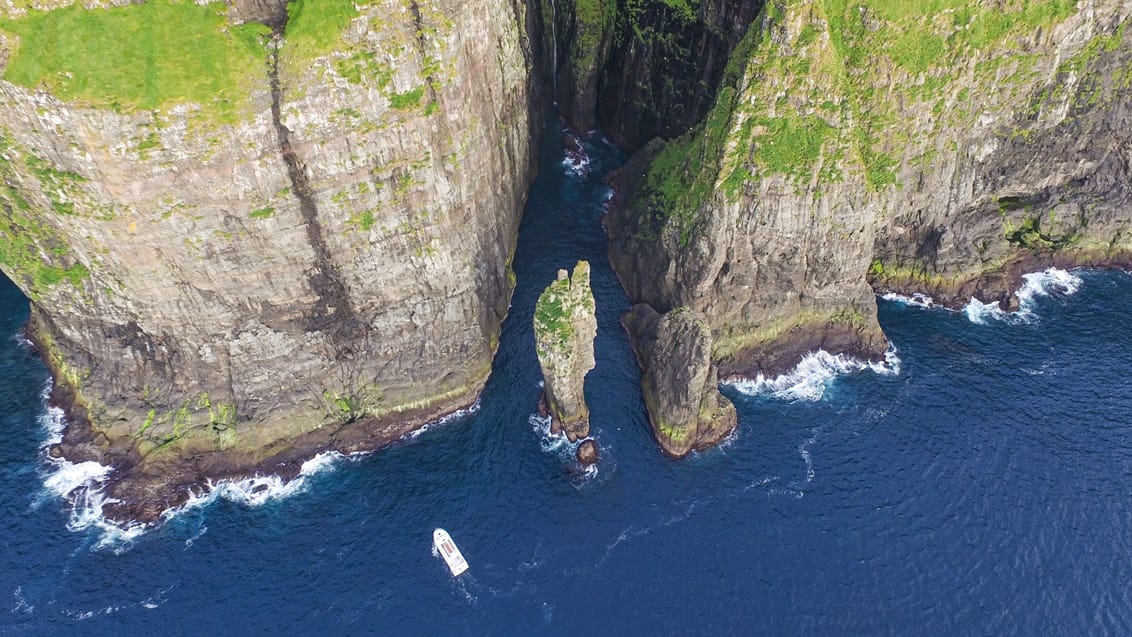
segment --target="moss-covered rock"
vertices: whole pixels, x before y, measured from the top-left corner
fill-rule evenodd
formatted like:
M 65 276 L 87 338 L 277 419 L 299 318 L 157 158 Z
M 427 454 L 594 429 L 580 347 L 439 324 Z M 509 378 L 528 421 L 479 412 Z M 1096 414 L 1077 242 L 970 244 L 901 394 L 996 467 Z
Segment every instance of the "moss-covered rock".
M 1132 248 L 1132 180 L 1126 168 L 1132 123 L 1132 34 L 1128 7 L 1115 0 L 1095 3 L 953 0 L 928 5 L 884 0 L 799 0 L 769 3 L 734 53 L 711 111 L 692 132 L 663 144 L 652 143 L 628 164 L 619 196 L 628 203 L 610 214 L 611 259 L 634 302 L 649 303 L 662 313 L 683 305 L 701 312 L 712 332 L 716 360 L 725 376 L 781 372 L 814 347 L 879 359 L 888 345 L 876 319 L 874 291 L 927 292 L 941 302 L 962 304 L 974 289 L 991 298 L 1008 295 L 1023 269 L 1056 264 L 1123 264 Z
M 546 288 L 537 301 L 533 322 L 536 348 L 544 379 L 544 392 L 554 428 L 564 430 L 571 442 L 589 435 L 589 412 L 584 395 L 584 382 L 586 374 L 595 366 L 594 345 L 597 329 L 594 298 L 590 285 L 590 267 L 587 261 L 578 261 L 571 276 L 564 270 L 559 270 L 557 279 Z

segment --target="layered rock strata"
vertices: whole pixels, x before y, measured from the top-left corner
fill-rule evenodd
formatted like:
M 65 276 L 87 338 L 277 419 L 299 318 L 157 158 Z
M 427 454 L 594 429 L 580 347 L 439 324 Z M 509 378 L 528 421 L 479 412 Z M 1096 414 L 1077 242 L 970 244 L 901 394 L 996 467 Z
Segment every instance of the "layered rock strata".
M 33 301 L 32 334 L 54 371 L 57 393 L 68 396 L 73 419 L 58 453 L 75 460 L 97 459 L 117 468 L 107 495 L 119 500 L 111 515 L 147 519 L 185 498 L 185 486 L 210 478 L 297 470 L 298 462 L 321 449 L 353 450 L 378 446 L 431 419 L 472 402 L 485 381 L 514 282 L 509 266 L 532 165 L 530 52 L 524 4 L 497 0 L 375 0 L 364 2 L 253 2 L 205 6 L 156 0 L 112 8 L 6 9 L 0 21 L 0 267 Z M 153 37 L 138 41 L 133 25 L 142 25 Z
M 557 279 L 546 288 L 537 301 L 533 323 L 536 349 L 544 380 L 544 396 L 548 412 L 552 419 L 552 431 L 563 431 L 572 443 L 589 435 L 589 410 L 585 402 L 584 389 L 585 375 L 595 367 L 594 345 L 597 329 L 594 298 L 590 285 L 590 267 L 588 262 L 579 260 L 571 276 L 564 270 L 559 270 Z
M 1132 38 L 1126 27 L 1132 7 L 1120 0 L 1083 0 L 1077 3 L 959 2 L 941 10 L 882 4 L 804 1 L 769 5 L 732 56 L 711 112 L 687 136 L 645 147 L 620 176 L 622 205 L 610 217 L 611 258 L 633 302 L 646 303 L 663 315 L 688 308 L 701 314 L 711 333 L 711 356 L 724 378 L 781 373 L 814 348 L 878 358 L 888 345 L 876 319 L 874 291 L 925 292 L 948 304 L 962 304 L 974 294 L 984 300 L 1009 299 L 1022 273 L 1052 264 L 1126 264 L 1132 245 L 1130 199 Z M 660 419 L 682 410 L 660 404 Z

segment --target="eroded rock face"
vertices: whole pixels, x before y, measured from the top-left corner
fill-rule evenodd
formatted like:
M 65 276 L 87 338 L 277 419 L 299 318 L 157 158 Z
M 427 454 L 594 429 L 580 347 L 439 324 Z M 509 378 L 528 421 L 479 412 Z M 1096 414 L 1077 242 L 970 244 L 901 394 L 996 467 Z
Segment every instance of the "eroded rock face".
M 640 303 L 624 315 L 623 321 L 636 349 L 643 372 L 642 390 L 655 436 L 665 452 L 676 457 L 682 457 L 694 449 L 700 449 L 716 444 L 734 430 L 738 420 L 735 408 L 718 390 L 718 374 L 712 358 L 712 335 L 705 317 L 698 311 L 685 307 L 677 308 L 661 316 L 650 306 Z
M 59 60 L 29 67 L 19 51 L 69 46 L 18 20 L 0 34 L 0 265 L 34 302 L 33 333 L 75 410 L 61 450 L 67 458 L 106 461 L 120 469 L 108 495 L 124 500 L 123 516 L 148 515 L 183 496 L 183 487 L 196 481 L 263 470 L 286 472 L 321 448 L 356 449 L 379 446 L 425 421 L 472 402 L 486 379 L 513 283 L 509 265 L 532 167 L 529 47 L 524 4 L 497 0 L 372 0 L 342 7 L 295 2 L 280 14 L 280 2 L 249 0 L 221 8 L 156 2 L 105 9 L 64 9 L 94 23 L 137 20 L 156 30 L 197 29 L 191 54 L 180 49 L 182 37 L 157 38 L 145 61 L 108 55 L 106 64 L 177 64 L 180 72 L 143 95 L 98 73 L 97 65 Z M 85 41 L 91 56 L 116 52 L 114 37 Z M 209 55 L 224 62 L 208 71 Z M 73 60 L 83 52 L 60 48 Z M 51 22 L 55 11 L 34 19 Z
M 702 312 L 712 333 L 712 355 L 723 377 L 780 374 L 814 348 L 878 359 L 888 345 L 876 319 L 874 291 L 925 292 L 946 303 L 963 304 L 974 293 L 984 300 L 1007 297 L 1020 283 L 1019 274 L 1051 264 L 1124 264 L 1132 247 L 1129 160 L 1132 108 L 1127 89 L 1132 53 L 1132 30 L 1124 29 L 1132 9 L 1124 1 L 1102 0 L 1036 9 L 973 1 L 946 13 L 850 7 L 831 15 L 828 4 L 804 1 L 770 7 L 740 45 L 711 112 L 694 132 L 666 144 L 647 145 L 621 176 L 621 195 L 627 203 L 610 217 L 611 259 L 633 301 L 649 303 L 663 314 L 681 306 Z
M 596 442 L 592 439 L 586 439 L 580 443 L 576 452 L 576 459 L 580 465 L 585 466 L 596 464 L 599 459 L 599 455 Z
M 549 285 L 538 300 L 533 321 L 536 348 L 544 379 L 544 392 L 553 427 L 564 431 L 571 442 L 589 436 L 589 412 L 584 395 L 585 375 L 595 367 L 594 346 L 597 330 L 594 299 L 590 285 L 590 267 L 587 261 L 578 261 L 571 276 L 564 270 L 559 270 L 557 280 Z

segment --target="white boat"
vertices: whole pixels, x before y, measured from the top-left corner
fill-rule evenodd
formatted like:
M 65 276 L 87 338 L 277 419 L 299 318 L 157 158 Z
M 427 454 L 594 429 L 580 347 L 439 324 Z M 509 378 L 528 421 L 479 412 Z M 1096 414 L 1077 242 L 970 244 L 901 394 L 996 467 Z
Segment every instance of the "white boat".
M 458 576 L 465 572 L 468 568 L 468 564 L 449 534 L 444 529 L 436 528 L 433 533 L 434 547 L 445 560 L 454 577 Z

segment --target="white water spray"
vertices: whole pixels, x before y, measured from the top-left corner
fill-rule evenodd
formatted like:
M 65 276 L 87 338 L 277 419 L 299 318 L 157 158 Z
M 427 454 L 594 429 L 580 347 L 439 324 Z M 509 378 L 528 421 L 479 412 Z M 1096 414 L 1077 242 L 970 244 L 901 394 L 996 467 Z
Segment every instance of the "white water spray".
M 1012 324 L 1023 324 L 1032 323 L 1038 319 L 1034 311 L 1036 299 L 1056 294 L 1066 296 L 1071 295 L 1078 291 L 1083 282 L 1081 278 L 1067 271 L 1055 268 L 1050 268 L 1044 271 L 1023 275 L 1024 285 L 1014 294 L 1018 299 L 1018 310 L 1011 312 L 1004 312 L 997 302 L 985 303 L 973 297 L 964 308 L 964 312 L 971 322 L 977 324 L 986 324 L 993 319 Z
M 768 378 L 760 374 L 754 380 L 746 380 L 729 383 L 732 387 L 745 394 L 768 397 L 781 400 L 796 401 L 817 401 L 822 398 L 830 382 L 838 376 L 859 372 L 868 369 L 880 375 L 895 375 L 900 373 L 900 360 L 893 348 L 886 353 L 884 362 L 872 362 L 862 361 L 842 354 L 834 355 L 822 350 L 807 354 L 792 371 L 779 376 Z

